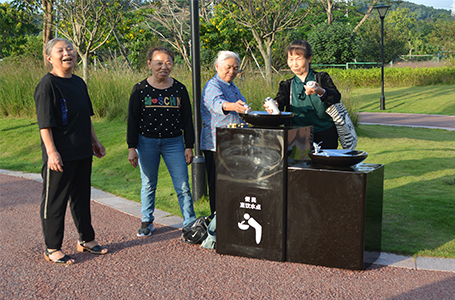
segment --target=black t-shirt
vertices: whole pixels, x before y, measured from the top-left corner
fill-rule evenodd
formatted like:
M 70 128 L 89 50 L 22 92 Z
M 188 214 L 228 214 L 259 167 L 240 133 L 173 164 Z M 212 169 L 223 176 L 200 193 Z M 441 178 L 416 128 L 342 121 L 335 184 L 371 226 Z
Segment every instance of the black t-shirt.
M 37 86 L 34 94 L 39 128 L 52 128 L 53 139 L 57 150 L 60 154 L 63 161 L 72 161 L 86 158 L 93 155 L 91 139 L 91 117 L 93 114 L 93 110 L 91 102 L 85 82 L 79 77 L 73 74 L 71 78 L 58 77 L 48 72 L 41 80 Z M 41 144 L 43 155 L 43 161 L 47 162 L 47 153 L 43 142 L 41 140 Z

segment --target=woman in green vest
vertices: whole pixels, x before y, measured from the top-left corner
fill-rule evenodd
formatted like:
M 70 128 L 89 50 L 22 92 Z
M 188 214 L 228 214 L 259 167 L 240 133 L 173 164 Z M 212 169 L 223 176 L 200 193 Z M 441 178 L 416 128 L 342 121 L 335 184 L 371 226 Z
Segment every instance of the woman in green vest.
M 312 49 L 310 45 L 307 41 L 297 40 L 291 43 L 286 49 L 288 65 L 295 76 L 290 79 L 280 82 L 279 91 L 274 99 L 280 111 L 294 112 L 294 117 L 292 121 L 293 125 L 304 126 L 314 125 L 314 131 L 313 142 L 320 144 L 322 149 L 336 149 L 338 146 L 338 134 L 334 123 L 332 119 L 325 111 L 329 106 L 340 101 L 341 95 L 327 72 L 316 72 L 312 69 L 310 64 L 312 59 Z

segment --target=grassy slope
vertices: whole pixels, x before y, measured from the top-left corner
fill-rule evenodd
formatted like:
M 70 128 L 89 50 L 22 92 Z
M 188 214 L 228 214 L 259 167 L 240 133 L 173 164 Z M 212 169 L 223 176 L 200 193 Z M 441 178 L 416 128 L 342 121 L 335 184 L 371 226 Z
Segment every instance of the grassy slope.
M 455 163 L 454 159 L 455 139 L 453 132 L 440 130 L 418 129 L 362 125 L 358 128 L 359 140 L 358 148 L 368 152 L 369 156 L 366 162 L 385 164 L 383 250 L 398 253 L 446 257 L 455 258 L 455 216 L 455 208 L 452 200 L 455 186 Z M 130 166 L 127 160 L 126 131 L 126 121 L 102 119 L 94 122 L 98 136 L 107 149 L 107 156 L 102 159 L 94 159 L 92 180 L 93 186 L 135 201 L 140 201 L 140 171 Z M 39 173 L 41 168 L 38 128 L 34 119 L 0 118 L 0 168 Z M 385 92 L 386 102 L 386 112 L 423 113 L 455 115 L 455 105 L 452 100 L 455 93 L 455 85 L 435 85 L 433 86 L 402 88 L 387 88 Z M 180 213 L 170 177 L 163 162 L 160 169 L 157 197 L 157 208 L 179 215 Z M 345 88 L 343 95 L 359 103 L 359 111 L 372 112 L 379 111 L 380 88 L 356 89 L 352 90 Z M 208 215 L 209 209 L 207 199 L 202 199 L 195 206 L 197 215 Z
M 451 131 L 363 125 L 358 128 L 359 141 L 358 148 L 368 152 L 369 156 L 365 162 L 370 163 L 380 163 L 385 165 L 383 238 L 383 251 L 407 254 L 455 258 L 455 240 L 454 236 L 455 220 L 455 205 L 452 199 L 455 187 L 455 135 Z M 94 126 L 100 139 L 107 148 L 107 156 L 101 159 L 94 158 L 92 182 L 93 186 L 135 201 L 140 200 L 140 171 L 130 166 L 127 160 L 127 147 L 125 141 L 126 127 L 124 122 L 116 121 L 96 120 Z M 0 120 L 1 141 L 0 168 L 38 173 L 41 167 L 38 129 L 35 120 L 4 118 Z M 180 215 L 176 197 L 166 167 L 161 164 L 157 194 L 157 208 Z M 204 199 L 195 204 L 197 215 L 208 215 L 209 209 L 208 202 Z

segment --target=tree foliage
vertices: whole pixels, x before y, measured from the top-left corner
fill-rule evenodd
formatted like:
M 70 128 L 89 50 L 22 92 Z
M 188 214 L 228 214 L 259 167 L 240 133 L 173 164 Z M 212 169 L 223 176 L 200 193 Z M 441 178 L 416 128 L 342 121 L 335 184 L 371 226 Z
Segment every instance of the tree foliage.
M 276 35 L 281 32 L 294 28 L 301 24 L 304 20 L 306 15 L 309 11 L 309 1 L 303 0 L 270 0 L 266 1 L 260 0 L 248 0 L 232 1 L 224 0 L 219 3 L 229 14 L 234 21 L 248 29 L 251 33 L 257 44 L 257 48 L 260 52 L 264 62 L 267 81 L 271 86 L 272 78 L 272 65 L 271 61 L 272 53 L 272 47 L 276 40 Z
M 8 3 L 0 4 L 0 58 L 15 55 L 21 55 L 24 51 L 24 47 L 28 40 L 28 35 L 33 35 L 38 32 L 38 28 L 33 23 L 33 17 L 24 10 L 20 8 L 13 7 Z
M 159 43 L 158 37 L 151 32 L 144 23 L 146 17 L 143 10 L 134 10 L 126 12 L 117 26 L 114 32 L 116 36 L 112 35 L 103 47 L 105 50 L 109 50 L 109 52 L 123 48 L 132 66 L 136 69 L 140 69 L 147 66 L 147 50 L 153 46 Z
M 308 40 L 313 49 L 313 63 L 331 64 L 343 62 L 351 62 L 357 58 L 358 52 L 357 48 L 358 44 L 357 36 L 353 31 L 351 24 L 335 23 L 331 25 L 325 23 L 319 23 L 309 35 Z
M 408 53 L 409 48 L 408 37 L 409 39 L 408 31 L 404 29 L 411 25 L 402 20 L 403 16 L 400 11 L 389 11 L 386 18 L 384 20 L 384 61 L 387 63 L 396 60 L 402 55 Z M 370 19 L 357 31 L 360 38 L 359 49 L 359 60 L 367 62 L 370 61 L 381 61 L 381 23 L 380 19 L 376 14 L 374 17 Z M 398 19 L 403 24 L 396 24 Z
M 236 52 L 241 56 L 246 54 L 248 57 L 248 46 L 254 44 L 254 40 L 252 34 L 248 29 L 236 22 L 229 14 L 222 5 L 216 5 L 213 9 L 213 14 L 210 19 L 206 20 L 201 17 L 200 24 L 200 32 L 202 49 L 206 54 L 205 61 L 211 63 L 218 52 L 224 50 L 228 50 Z
M 190 52 L 191 29 L 190 6 L 188 1 L 178 0 L 149 0 L 147 5 L 138 4 L 137 9 L 141 10 L 143 15 L 145 16 L 144 23 L 151 32 L 158 36 L 161 41 L 167 43 L 183 57 L 185 63 L 190 70 L 191 68 L 191 63 L 189 58 Z
M 446 51 L 455 51 L 455 19 L 450 22 L 439 20 L 434 24 L 434 29 L 430 35 L 430 40 L 434 43 L 439 45 L 441 50 Z
M 99 0 L 59 0 L 58 4 L 59 18 L 54 25 L 58 27 L 59 33 L 72 42 L 83 63 L 83 77 L 86 82 L 88 80 L 89 66 L 89 58 L 94 52 L 105 44 L 116 27 L 129 4 L 129 0 L 114 0 L 110 2 Z

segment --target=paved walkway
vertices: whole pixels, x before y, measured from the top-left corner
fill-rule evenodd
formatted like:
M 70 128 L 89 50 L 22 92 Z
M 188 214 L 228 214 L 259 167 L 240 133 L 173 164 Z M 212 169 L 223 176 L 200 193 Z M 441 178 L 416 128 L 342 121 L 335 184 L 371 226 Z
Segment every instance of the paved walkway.
M 405 256 L 387 253 L 381 253 L 378 259 L 374 260 L 370 259 L 369 253 L 366 253 L 365 258 L 365 263 L 372 263 L 380 265 L 400 267 L 414 269 L 419 269 L 455 272 L 455 259 L 446 259 L 426 257 L 418 257 L 415 259 L 410 256 Z M 93 201 L 102 204 L 138 218 L 142 217 L 140 204 L 136 202 L 108 193 L 92 187 L 91 195 Z M 183 226 L 182 222 L 182 218 L 170 215 L 169 213 L 156 209 L 155 212 L 155 223 L 175 228 L 180 228 Z M 0 169 L 0 175 L 14 176 L 36 181 L 42 183 L 41 175 L 5 170 Z
M 360 124 L 379 125 L 399 126 L 412 127 L 417 127 L 435 129 L 455 130 L 455 116 L 433 115 L 412 114 L 390 113 L 360 113 Z

